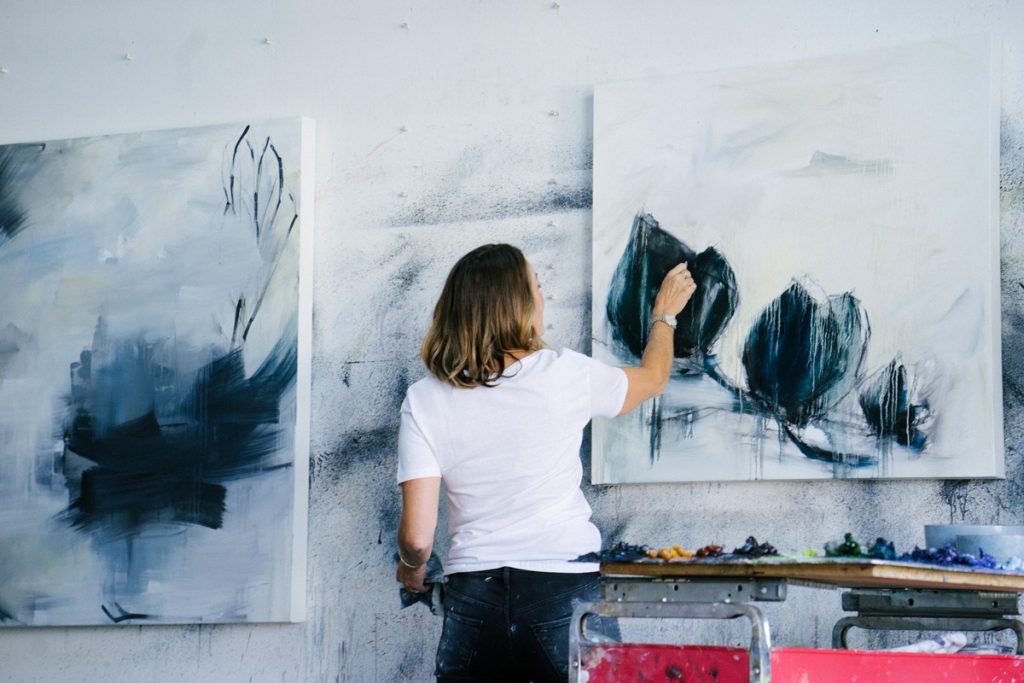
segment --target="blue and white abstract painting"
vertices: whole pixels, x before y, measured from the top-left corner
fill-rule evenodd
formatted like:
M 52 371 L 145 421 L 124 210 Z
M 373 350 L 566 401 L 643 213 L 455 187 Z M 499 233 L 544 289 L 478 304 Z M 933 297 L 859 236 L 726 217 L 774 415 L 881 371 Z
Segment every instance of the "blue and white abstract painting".
M 10 626 L 280 621 L 301 620 L 304 610 L 307 501 L 309 372 L 312 123 L 295 119 L 0 146 L 0 624 Z
M 653 295 L 667 269 L 686 260 L 699 287 L 693 301 L 679 317 L 675 340 L 675 368 L 667 391 L 632 415 L 594 423 L 593 482 L 598 483 L 767 479 L 1000 477 L 1003 473 L 999 316 L 998 109 L 992 41 L 982 36 L 794 62 L 598 86 L 595 90 L 593 317 L 594 354 L 612 363 L 636 364 L 648 337 Z

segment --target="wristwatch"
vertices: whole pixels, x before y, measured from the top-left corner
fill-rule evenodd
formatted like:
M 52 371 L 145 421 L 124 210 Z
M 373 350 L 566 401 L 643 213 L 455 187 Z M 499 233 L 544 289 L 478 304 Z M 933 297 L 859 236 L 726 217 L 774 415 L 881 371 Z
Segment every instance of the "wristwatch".
M 662 314 L 653 316 L 652 321 L 652 325 L 657 322 L 661 322 L 665 323 L 675 330 L 677 326 L 677 320 L 675 316 L 671 316 L 666 314 Z

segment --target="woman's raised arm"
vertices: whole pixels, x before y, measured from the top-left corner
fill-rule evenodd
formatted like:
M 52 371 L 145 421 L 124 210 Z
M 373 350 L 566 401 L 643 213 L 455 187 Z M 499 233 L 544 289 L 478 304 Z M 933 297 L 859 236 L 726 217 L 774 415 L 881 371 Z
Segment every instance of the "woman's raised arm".
M 623 368 L 627 376 L 628 384 L 627 393 L 620 415 L 628 413 L 645 401 L 661 393 L 667 385 L 672 368 L 674 327 L 665 321 L 654 321 L 639 368 Z M 697 288 L 685 264 L 681 263 L 667 273 L 656 296 L 653 308 L 653 317 L 668 316 L 673 319 L 681 312 Z

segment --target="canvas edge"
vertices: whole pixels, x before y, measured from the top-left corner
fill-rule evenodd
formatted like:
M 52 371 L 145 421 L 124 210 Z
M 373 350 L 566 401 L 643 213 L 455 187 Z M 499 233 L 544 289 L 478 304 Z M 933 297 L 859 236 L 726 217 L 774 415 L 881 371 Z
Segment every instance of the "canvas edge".
M 308 542 L 309 456 L 310 449 L 311 407 L 313 289 L 315 192 L 315 123 L 310 117 L 300 117 L 300 195 L 299 240 L 300 244 L 298 310 L 298 338 L 296 388 L 296 416 L 294 454 L 292 560 L 292 576 L 288 620 L 293 623 L 304 621 L 306 617 L 306 597 Z
M 991 317 L 992 356 L 991 373 L 993 408 L 993 469 L 992 479 L 1005 479 L 1005 448 L 1003 396 L 1002 350 L 1001 252 L 1000 179 L 1000 128 L 1002 68 L 1002 39 L 992 34 L 986 34 L 990 56 L 990 138 L 989 143 L 991 187 L 988 222 L 991 239 L 992 277 L 991 304 L 993 313 Z

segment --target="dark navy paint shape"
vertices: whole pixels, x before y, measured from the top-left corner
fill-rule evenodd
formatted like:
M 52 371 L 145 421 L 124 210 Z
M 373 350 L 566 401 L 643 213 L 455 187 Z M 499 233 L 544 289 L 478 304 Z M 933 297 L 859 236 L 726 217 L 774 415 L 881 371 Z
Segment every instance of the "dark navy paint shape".
M 920 450 L 926 445 L 927 437 L 918 427 L 928 411 L 927 403 L 920 405 L 911 404 L 908 392 L 907 372 L 905 366 L 896 357 L 884 368 L 868 381 L 859 398 L 859 402 L 865 417 L 875 434 L 884 438 L 893 438 L 901 445 Z
M 803 426 L 811 419 L 822 417 L 855 383 L 865 351 L 870 331 L 856 298 L 848 293 L 828 298 L 825 302 L 816 301 L 799 283 L 795 282 L 763 311 L 748 334 L 742 356 L 750 393 L 775 417 L 782 422 Z
M 677 317 L 677 327 L 674 337 L 674 357 L 687 360 L 697 370 L 733 315 L 739 300 L 734 273 L 724 256 L 712 247 L 697 254 L 684 243 L 662 229 L 651 214 L 638 214 L 634 220 L 629 241 L 614 273 L 607 301 L 607 316 L 616 339 L 634 355 L 640 356 L 646 344 L 650 328 L 654 296 L 668 270 L 685 261 L 698 287 L 692 299 Z
M 265 362 L 247 379 L 240 348 L 211 361 L 196 374 L 186 400 L 168 406 L 160 388 L 174 385 L 178 379 L 139 345 L 107 344 L 101 321 L 91 351 L 72 367 L 73 380 L 71 400 L 74 416 L 64 435 L 68 450 L 96 464 L 82 472 L 78 493 L 69 509 L 70 523 L 79 528 L 105 527 L 128 533 L 148 522 L 163 521 L 220 528 L 225 510 L 224 481 L 261 472 L 276 465 L 270 459 L 278 448 L 279 403 L 295 380 L 297 338 L 280 339 Z M 96 353 L 108 359 L 101 368 L 94 365 Z M 141 417 L 122 417 L 145 409 Z

